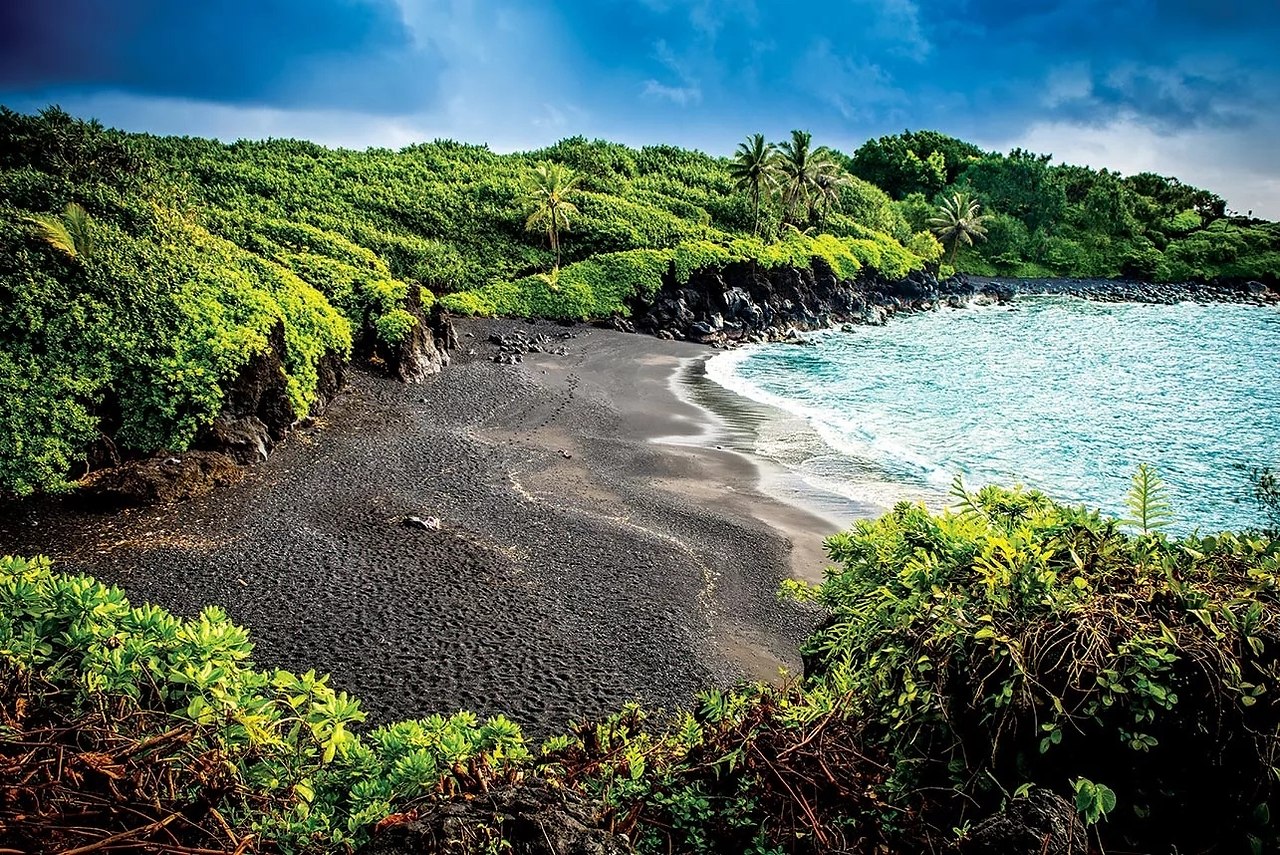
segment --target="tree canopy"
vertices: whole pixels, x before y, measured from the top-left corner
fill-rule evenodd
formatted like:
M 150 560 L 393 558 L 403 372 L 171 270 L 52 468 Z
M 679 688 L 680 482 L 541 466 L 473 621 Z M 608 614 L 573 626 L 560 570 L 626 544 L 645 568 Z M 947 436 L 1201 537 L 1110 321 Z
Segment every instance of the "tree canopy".
M 907 132 L 867 141 L 849 158 L 848 169 L 855 175 L 877 185 L 894 198 L 905 221 L 920 229 L 931 212 L 959 191 L 977 198 L 986 214 L 989 240 L 964 255 L 963 269 L 980 274 L 1024 276 L 1123 277 L 1164 281 L 1207 280 L 1219 277 L 1273 279 L 1280 274 L 1280 225 L 1228 212 L 1224 201 L 1212 192 L 1187 185 L 1174 178 L 1147 173 L 1126 177 L 1109 170 L 1054 163 L 1052 156 L 1015 149 L 1004 156 L 931 131 Z

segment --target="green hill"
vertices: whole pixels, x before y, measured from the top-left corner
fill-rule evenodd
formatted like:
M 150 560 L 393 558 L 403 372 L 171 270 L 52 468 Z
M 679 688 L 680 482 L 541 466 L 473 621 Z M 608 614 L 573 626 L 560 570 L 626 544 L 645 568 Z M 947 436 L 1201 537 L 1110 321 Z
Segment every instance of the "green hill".
M 123 134 L 52 109 L 35 116 L 0 112 L 0 343 L 0 488 L 21 493 L 62 486 L 85 471 L 95 442 L 139 452 L 185 448 L 222 407 L 224 388 L 283 323 L 291 405 L 300 418 L 315 401 L 317 364 L 327 353 L 364 352 L 380 339 L 394 344 L 417 320 L 403 309 L 412 288 L 428 308 L 438 299 L 457 312 L 585 319 L 626 312 L 629 297 L 656 289 L 672 264 L 687 276 L 693 267 L 752 257 L 770 264 L 806 264 L 817 254 L 849 274 L 866 262 L 899 274 L 925 262 L 900 244 L 912 238 L 905 221 L 885 193 L 856 179 L 841 189 L 841 211 L 829 214 L 820 239 L 793 232 L 776 244 L 751 236 L 751 205 L 734 187 L 724 159 L 664 146 L 640 149 L 570 138 L 545 151 L 508 155 L 445 141 L 392 150 L 342 151 L 289 140 L 234 143 Z M 544 235 L 527 230 L 522 183 L 537 161 L 565 163 L 581 176 L 575 214 L 563 244 L 565 264 L 553 288 L 545 280 L 555 261 Z M 47 226 L 71 202 L 87 210 L 87 246 L 73 255 L 48 241 Z M 936 244 L 926 236 L 914 246 L 936 255 Z
M 1221 277 L 1275 281 L 1280 274 L 1280 224 L 1228 213 L 1223 199 L 1213 193 L 1151 172 L 1125 177 L 1113 171 L 1053 163 L 1051 157 L 1018 149 L 1006 155 L 986 152 L 968 143 L 932 131 L 908 132 L 867 141 L 846 164 L 854 174 L 881 187 L 899 201 L 899 209 L 911 225 L 922 229 L 941 199 L 956 192 L 972 194 L 984 206 L 987 235 L 963 261 L 964 270 L 981 274 L 1032 277 L 1121 277 L 1159 281 L 1209 280 Z
M 962 270 L 1022 275 L 1273 278 L 1280 265 L 1280 225 L 1226 217 L 1221 199 L 1169 179 L 1060 167 L 1018 151 L 1006 158 L 930 131 L 870 141 L 851 156 L 818 147 L 805 167 L 814 192 L 798 192 L 779 171 L 765 193 L 758 228 L 751 196 L 733 177 L 730 160 L 665 145 L 639 148 L 573 137 L 541 151 L 505 155 L 449 141 L 356 153 L 288 139 L 226 144 L 211 140 L 121 133 L 52 108 L 32 117 L 0 108 L 0 459 L 0 490 L 21 494 L 66 487 L 106 457 L 188 447 L 224 407 L 227 385 L 282 332 L 288 405 L 299 419 L 314 407 L 324 360 L 366 356 L 404 339 L 436 303 L 457 313 L 587 319 L 623 314 L 670 277 L 682 283 L 696 270 L 748 259 L 767 267 L 808 267 L 817 257 L 846 279 L 869 267 L 893 279 L 942 258 L 926 222 L 947 193 L 970 190 L 983 203 L 988 239 L 957 257 Z M 528 177 L 542 161 L 566 165 L 578 178 L 559 268 L 545 232 L 529 229 Z

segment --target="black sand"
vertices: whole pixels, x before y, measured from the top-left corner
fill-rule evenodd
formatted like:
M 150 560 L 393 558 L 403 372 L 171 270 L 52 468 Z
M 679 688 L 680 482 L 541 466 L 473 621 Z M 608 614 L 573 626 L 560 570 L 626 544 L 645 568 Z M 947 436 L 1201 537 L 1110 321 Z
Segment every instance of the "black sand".
M 814 578 L 822 567 L 820 541 L 832 524 L 759 494 L 752 462 L 732 452 L 649 440 L 703 431 L 707 414 L 674 396 L 667 382 L 682 359 L 709 355 L 704 347 L 579 327 L 568 356 L 529 356 L 523 366 L 497 366 L 486 359 L 488 331 L 512 327 L 512 321 L 461 324 L 463 351 L 443 375 L 415 387 L 361 373 L 325 414 L 319 429 L 295 435 L 238 486 L 174 506 L 102 514 L 38 502 L 6 507 L 0 522 L 0 552 L 51 555 L 63 569 L 86 572 L 123 586 L 135 601 L 151 601 L 188 615 L 215 603 L 253 631 L 259 664 L 332 673 L 334 684 L 361 698 L 375 721 L 469 708 L 483 715 L 505 713 L 536 733 L 611 710 L 630 699 L 666 706 L 684 705 L 696 691 L 742 678 L 774 679 L 781 667 L 798 668 L 797 645 L 812 627 L 813 615 L 775 600 L 776 584 L 790 572 Z M 441 520 L 438 531 L 400 525 L 405 514 Z

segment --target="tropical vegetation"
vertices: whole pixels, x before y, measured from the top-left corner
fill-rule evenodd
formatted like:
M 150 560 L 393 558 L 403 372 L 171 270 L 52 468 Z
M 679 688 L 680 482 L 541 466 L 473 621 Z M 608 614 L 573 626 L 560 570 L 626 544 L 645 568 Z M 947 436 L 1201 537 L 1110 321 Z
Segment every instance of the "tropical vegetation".
M 866 141 L 845 164 L 852 174 L 879 187 L 895 199 L 900 214 L 917 230 L 924 228 L 942 205 L 957 194 L 979 201 L 986 216 L 987 240 L 966 255 L 961 269 L 977 274 L 1017 276 L 1121 277 L 1153 281 L 1211 280 L 1220 277 L 1274 281 L 1280 273 L 1280 225 L 1228 210 L 1221 196 L 1151 172 L 1128 176 L 1109 170 L 1054 163 L 1052 156 L 1016 149 L 1006 154 L 983 151 L 975 145 L 932 131 L 905 132 Z
M 409 302 L 470 314 L 529 315 L 582 320 L 630 313 L 633 301 L 655 291 L 674 268 L 687 279 L 691 266 L 749 258 L 770 265 L 808 266 L 816 258 L 830 259 L 849 275 L 867 265 L 897 275 L 932 261 L 932 248 L 914 237 L 886 195 L 865 184 L 840 188 L 842 217 L 829 216 L 822 235 L 779 240 L 767 178 L 755 203 L 774 224 L 769 238 L 756 238 L 752 198 L 736 188 L 728 160 L 665 146 L 638 149 L 575 137 L 539 152 L 499 156 L 486 148 L 443 141 L 390 150 L 344 151 L 288 140 L 226 144 L 208 140 L 123 134 L 51 109 L 34 116 L 0 111 L 0 397 L 0 491 L 23 493 L 64 487 L 119 451 L 139 453 L 188 447 L 219 414 L 229 382 L 280 333 L 292 409 L 300 419 L 315 405 L 320 364 L 325 358 L 377 353 L 379 343 L 396 344 L 418 323 Z
M 406 339 L 424 311 L 584 320 L 628 314 L 666 282 L 683 283 L 699 268 L 748 261 L 766 267 L 825 265 L 846 278 L 870 269 L 892 278 L 941 261 L 943 251 L 931 232 L 943 198 L 972 200 L 947 232 L 952 263 L 977 272 L 1173 277 L 1272 276 L 1280 266 L 1280 226 L 1226 215 L 1217 196 L 1154 175 L 1128 178 L 1050 162 L 1018 151 L 1005 158 L 929 131 L 875 140 L 848 157 L 799 130 L 777 145 L 752 135 L 730 159 L 662 145 L 637 148 L 574 137 L 537 152 L 500 155 L 482 147 L 441 140 L 393 150 L 337 151 L 297 140 L 221 141 L 120 133 L 51 108 L 33 116 L 0 109 L 0 441 L 0 493 L 64 489 L 106 460 L 191 446 L 224 408 L 226 389 L 253 357 L 281 339 L 290 408 L 299 419 L 315 408 L 324 361 L 374 355 Z
M 627 835 L 641 853 L 780 853 L 938 851 L 975 833 L 985 817 L 1036 793 L 1050 792 L 1074 805 L 1099 851 L 1266 852 L 1280 845 L 1276 824 L 1280 710 L 1272 699 L 1280 674 L 1280 542 L 1254 531 L 1168 538 L 1158 524 L 1168 512 L 1159 478 L 1144 469 L 1130 495 L 1132 522 L 1057 504 L 1034 490 L 955 487 L 955 508 L 938 514 L 907 502 L 826 541 L 832 564 L 821 586 L 790 583 L 785 594 L 812 602 L 828 615 L 806 645 L 807 674 L 782 687 L 751 685 L 704 694 L 689 711 L 664 713 L 632 706 L 534 745 L 505 717 L 481 721 L 466 712 L 366 729 L 359 704 L 315 675 L 255 668 L 247 634 L 214 608 L 188 620 L 129 602 L 118 589 L 54 570 L 45 559 L 0 558 L 0 787 L 0 847 L 92 850 L 118 844 L 161 851 L 343 852 L 450 799 L 482 805 L 485 792 L 534 786 L 584 799 L 600 827 Z M 500 816 L 475 818 L 450 851 L 506 851 L 522 826 Z

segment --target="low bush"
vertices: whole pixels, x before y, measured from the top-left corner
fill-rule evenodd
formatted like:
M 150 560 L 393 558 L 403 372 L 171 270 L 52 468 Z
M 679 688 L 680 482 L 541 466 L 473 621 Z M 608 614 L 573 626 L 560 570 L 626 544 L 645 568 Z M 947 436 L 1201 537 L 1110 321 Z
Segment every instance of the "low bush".
M 292 853 L 344 850 L 428 804 L 536 780 L 589 798 L 601 827 L 627 835 L 642 853 L 941 851 L 983 818 L 1037 786 L 1072 800 L 1107 851 L 1271 852 L 1280 842 L 1274 824 L 1280 719 L 1276 703 L 1280 544 L 1259 534 L 1165 537 L 1158 483 L 1146 473 L 1135 489 L 1131 523 L 1064 506 L 1025 489 L 956 490 L 957 508 L 936 515 L 909 503 L 827 540 L 833 563 L 820 587 L 789 582 L 787 593 L 819 603 L 830 615 L 805 647 L 807 677 L 778 688 L 757 685 L 703 694 L 690 712 L 665 714 L 630 706 L 601 721 L 577 725 L 533 750 L 510 720 L 459 713 L 361 731 L 359 705 L 314 675 L 254 669 L 248 636 L 215 608 L 187 621 L 150 606 L 133 607 L 115 587 L 52 572 L 46 560 L 0 559 L 0 656 L 6 671 L 0 785 L 16 795 L 0 806 L 0 846 L 91 845 L 111 834 L 229 852 L 251 838 L 259 848 Z
M 483 722 L 468 714 L 398 723 L 359 737 L 353 729 L 364 717 L 357 703 L 316 675 L 254 669 L 248 635 L 212 606 L 193 619 L 181 619 L 153 606 L 132 606 L 120 590 L 86 577 L 53 573 L 47 561 L 0 558 L 0 652 L 7 672 L 0 704 L 6 714 L 2 727 L 0 785 L 16 796 L 0 806 L 0 844 L 29 851 L 99 844 L 112 835 L 138 848 L 150 843 L 244 851 L 254 840 L 286 853 L 338 851 L 367 839 L 372 824 L 388 814 L 392 806 L 437 790 L 445 781 L 500 774 L 503 767 L 529 757 L 518 727 L 500 717 Z
M 1080 778 L 1107 787 L 1119 803 L 1108 819 L 1105 837 L 1115 845 L 1145 851 L 1242 851 L 1249 845 L 1274 847 L 1278 835 L 1267 819 L 1275 797 L 1280 743 L 1280 709 L 1271 698 L 1280 680 L 1280 544 L 1261 536 L 1226 534 L 1169 539 L 1156 531 L 1159 503 L 1149 482 L 1137 494 L 1138 523 L 1126 524 L 1083 509 L 1060 506 L 1036 491 L 987 487 L 973 495 L 958 489 L 959 509 L 938 516 L 910 503 L 827 541 L 834 564 L 820 588 L 799 591 L 830 609 L 831 618 L 806 646 L 815 684 L 854 698 L 854 715 L 864 717 L 869 735 L 897 761 L 888 791 L 952 818 L 980 815 L 1029 784 L 1062 791 Z M 927 806 L 940 793 L 950 793 L 954 804 Z

